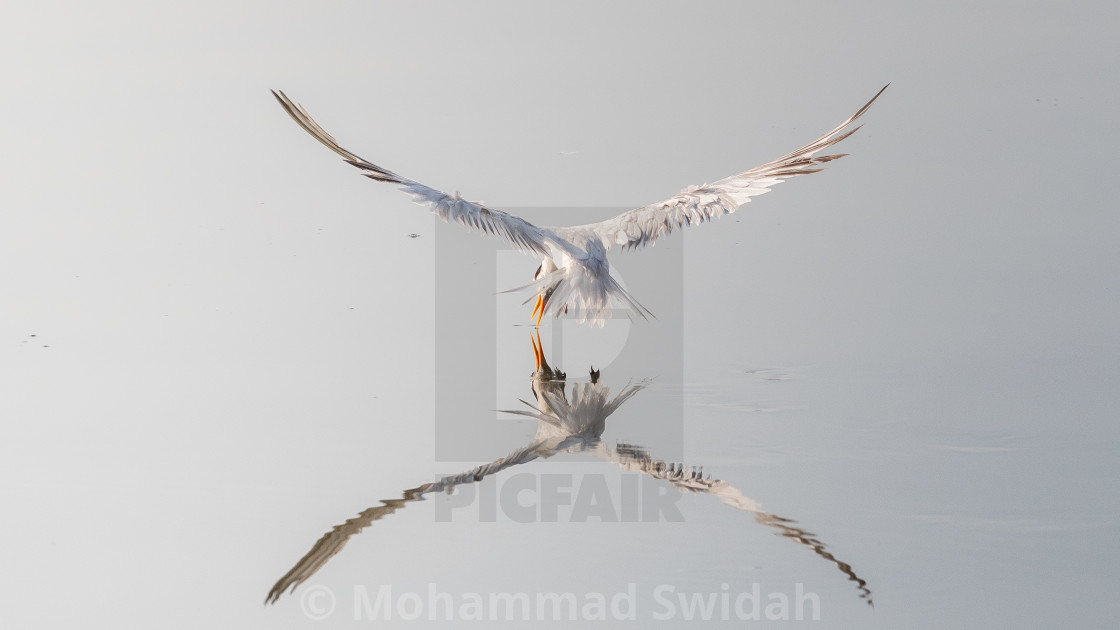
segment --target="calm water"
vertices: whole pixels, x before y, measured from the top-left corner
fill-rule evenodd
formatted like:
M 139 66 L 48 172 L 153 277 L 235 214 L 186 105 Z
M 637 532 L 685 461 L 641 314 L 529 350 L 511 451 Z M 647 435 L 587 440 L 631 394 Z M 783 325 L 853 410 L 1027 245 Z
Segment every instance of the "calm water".
M 9 71 L 0 188 L 0 495 L 4 496 L 0 627 L 319 628 L 450 626 L 427 617 L 543 617 L 576 627 L 680 627 L 707 616 L 714 627 L 782 625 L 802 617 L 824 628 L 1112 628 L 1120 616 L 1120 393 L 1120 267 L 1116 113 L 1117 3 L 930 6 L 887 2 L 861 13 L 824 2 L 722 5 L 718 21 L 682 2 L 641 13 L 623 4 L 510 6 L 344 3 L 317 11 L 262 11 L 252 4 L 119 6 L 22 3 L 4 23 Z M 442 225 L 395 190 L 364 179 L 294 126 L 267 91 L 279 87 L 301 100 L 345 146 L 409 177 L 548 223 L 581 223 L 593 202 L 634 207 L 774 158 L 831 128 L 888 81 L 893 82 L 826 172 L 786 183 L 715 225 L 683 231 L 644 251 L 611 256 L 612 270 L 659 319 L 590 329 L 546 321 L 540 331 L 545 360 L 566 377 L 538 378 L 525 296 L 496 293 L 528 282 L 539 263 Z M 567 204 L 578 209 L 509 207 L 513 204 Z
M 69 561 L 104 568 L 107 578 L 91 591 L 85 568 L 50 585 L 92 610 L 125 600 L 131 619 L 165 618 L 178 601 L 248 625 L 302 626 L 320 615 L 329 628 L 374 618 L 406 627 L 451 614 L 457 618 L 554 615 L 624 625 L 630 617 L 680 628 L 691 618 L 773 621 L 817 617 L 825 627 L 1051 624 L 1070 616 L 1084 626 L 1102 626 L 1115 613 L 1116 511 L 1114 365 L 1106 348 L 1069 342 L 1012 334 L 1047 314 L 992 309 L 1013 299 L 997 293 L 963 318 L 957 302 L 902 280 L 861 254 L 822 270 L 810 264 L 745 275 L 733 290 L 697 280 L 696 272 L 744 265 L 728 231 L 713 231 L 619 260 L 621 270 L 648 255 L 652 266 L 684 257 L 683 294 L 666 299 L 630 272 L 631 287 L 660 318 L 650 322 L 610 321 L 604 331 L 546 321 L 541 334 L 544 359 L 567 379 L 534 381 L 536 355 L 520 296 L 491 297 L 498 319 L 483 331 L 423 333 L 448 324 L 437 312 L 377 309 L 378 295 L 328 288 L 319 302 L 269 315 L 269 300 L 202 337 L 192 330 L 206 314 L 170 307 L 165 327 L 144 340 L 121 333 L 100 340 L 39 331 L 12 345 L 26 368 L 9 377 L 38 409 L 39 422 L 19 424 L 5 449 L 23 473 L 9 482 L 21 509 L 9 525 L 13 539 L 27 542 L 6 552 L 27 571 L 6 580 L 9 594 L 44 602 L 35 573 Z M 758 227 L 750 258 L 792 260 L 779 250 L 815 245 L 774 242 L 792 229 L 776 223 Z M 305 579 L 293 592 L 262 609 L 268 589 Z M 856 302 L 835 302 L 829 286 L 855 286 Z M 531 275 L 533 262 L 524 260 L 498 275 Z M 402 248 L 434 247 L 401 235 Z M 473 454 L 461 462 L 440 455 L 440 450 Z M 981 295 L 981 288 L 963 284 L 958 295 Z

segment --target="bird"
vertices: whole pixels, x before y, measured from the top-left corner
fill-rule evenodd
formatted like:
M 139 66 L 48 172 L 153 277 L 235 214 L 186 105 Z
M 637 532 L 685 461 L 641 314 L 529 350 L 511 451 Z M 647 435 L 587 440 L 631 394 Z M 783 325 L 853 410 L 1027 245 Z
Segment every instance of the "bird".
M 674 229 L 704 223 L 732 212 L 785 179 L 822 171 L 822 165 L 848 154 L 816 155 L 847 138 L 863 125 L 851 127 L 889 86 L 885 85 L 875 96 L 845 121 L 817 139 L 777 159 L 708 184 L 688 186 L 670 199 L 626 211 L 600 222 L 573 226 L 538 226 L 512 214 L 432 188 L 377 165 L 345 149 L 310 116 L 308 112 L 279 89 L 271 92 L 286 112 L 301 128 L 372 180 L 396 185 L 443 220 L 504 239 L 518 251 L 542 260 L 531 283 L 506 292 L 527 291 L 531 294 L 524 304 L 536 298 L 532 315 L 539 330 L 543 316 L 558 318 L 566 314 L 578 317 L 579 322 L 601 327 L 613 314 L 612 305 L 618 305 L 630 319 L 648 319 L 654 315 L 611 276 L 607 253 L 611 248 L 640 249 L 670 235 Z

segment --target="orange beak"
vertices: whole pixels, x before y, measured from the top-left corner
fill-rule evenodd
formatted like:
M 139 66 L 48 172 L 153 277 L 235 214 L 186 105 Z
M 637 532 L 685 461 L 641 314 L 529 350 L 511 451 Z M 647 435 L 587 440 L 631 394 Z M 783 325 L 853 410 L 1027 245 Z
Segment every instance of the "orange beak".
M 536 328 L 539 329 L 540 323 L 543 316 L 545 306 L 543 296 L 539 294 L 530 318 L 536 317 Z

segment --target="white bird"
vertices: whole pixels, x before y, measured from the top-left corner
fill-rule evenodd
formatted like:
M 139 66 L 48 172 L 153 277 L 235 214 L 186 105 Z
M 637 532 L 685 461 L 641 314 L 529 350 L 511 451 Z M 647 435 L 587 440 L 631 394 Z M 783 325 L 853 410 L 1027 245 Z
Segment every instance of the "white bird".
M 611 247 L 640 248 L 670 234 L 674 228 L 697 224 L 734 212 L 742 205 L 790 177 L 818 172 L 823 164 L 846 154 L 815 156 L 818 152 L 841 141 L 859 129 L 848 127 L 863 114 L 888 86 L 884 86 L 869 102 L 833 130 L 810 143 L 775 160 L 709 184 L 688 187 L 670 199 L 628 211 L 598 223 L 564 227 L 537 226 L 516 216 L 431 188 L 376 165 L 344 149 L 307 112 L 279 90 L 272 93 L 296 123 L 371 179 L 396 184 L 418 204 L 426 205 L 442 219 L 503 238 L 523 253 L 539 257 L 543 261 L 532 283 L 512 290 L 529 290 L 537 297 L 533 313 L 538 325 L 545 314 L 556 317 L 570 312 L 582 321 L 601 326 L 610 315 L 612 300 L 620 305 L 630 317 L 633 313 L 644 319 L 653 315 L 611 277 L 606 254 Z

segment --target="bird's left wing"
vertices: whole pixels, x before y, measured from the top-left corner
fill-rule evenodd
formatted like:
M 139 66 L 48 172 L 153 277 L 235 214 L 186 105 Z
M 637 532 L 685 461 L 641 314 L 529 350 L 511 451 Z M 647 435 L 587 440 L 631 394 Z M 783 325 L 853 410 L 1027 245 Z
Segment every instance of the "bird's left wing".
M 416 203 L 429 206 L 432 211 L 445 221 L 458 223 L 469 229 L 473 229 L 505 239 L 522 253 L 549 256 L 549 251 L 545 242 L 550 239 L 548 231 L 510 214 L 462 199 L 458 194 L 450 195 L 396 174 L 372 163 L 345 149 L 312 118 L 303 107 L 295 103 L 281 91 L 273 90 L 273 94 L 290 117 L 314 138 L 341 156 L 345 161 L 361 170 L 364 175 L 377 181 L 398 184 L 401 190 L 411 195 Z
M 514 466 L 530 462 L 542 456 L 546 457 L 552 454 L 541 441 L 535 441 L 494 461 L 457 475 L 444 477 L 433 483 L 425 483 L 411 489 L 404 490 L 400 499 L 385 499 L 325 533 L 303 557 L 283 576 L 274 585 L 265 599 L 266 604 L 275 603 L 286 591 L 291 592 L 317 572 L 334 556 L 339 553 L 349 540 L 376 521 L 393 514 L 410 503 L 425 500 L 425 495 L 443 492 L 449 493 L 457 486 L 479 482 L 484 478 Z
M 594 233 L 607 249 L 618 244 L 624 249 L 641 247 L 669 234 L 676 228 L 705 222 L 735 211 L 753 197 L 768 192 L 771 187 L 791 177 L 818 172 L 824 163 L 845 156 L 840 154 L 815 157 L 816 153 L 843 140 L 859 129 L 848 127 L 864 113 L 888 86 L 884 86 L 873 98 L 848 119 L 831 131 L 810 143 L 782 157 L 739 174 L 722 179 L 711 184 L 689 187 L 670 199 L 625 212 L 602 222 L 577 226 L 548 228 L 562 238 L 570 238 L 577 233 Z

